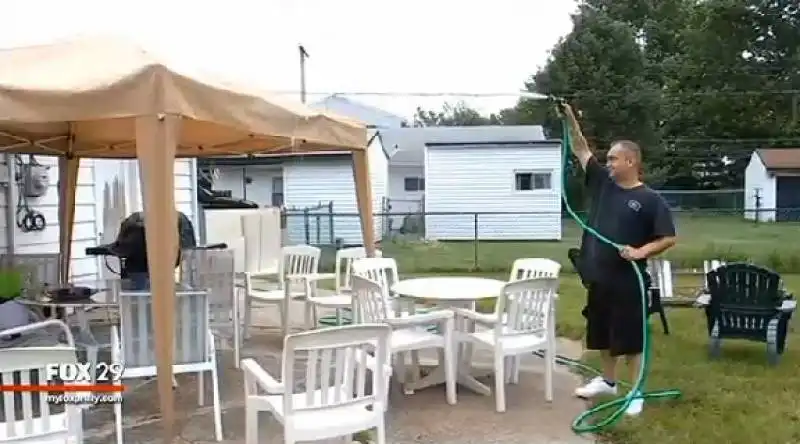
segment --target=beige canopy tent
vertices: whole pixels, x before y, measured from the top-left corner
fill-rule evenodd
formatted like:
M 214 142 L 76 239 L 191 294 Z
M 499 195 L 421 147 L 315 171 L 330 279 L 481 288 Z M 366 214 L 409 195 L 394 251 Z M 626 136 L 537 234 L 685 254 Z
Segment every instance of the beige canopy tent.
M 61 156 L 59 178 L 62 276 L 68 276 L 76 188 L 80 161 L 84 158 L 137 158 L 139 163 L 153 304 L 160 402 L 167 441 L 174 435 L 173 393 L 171 388 L 174 326 L 174 262 L 177 249 L 177 218 L 173 192 L 175 158 L 274 152 L 306 152 L 347 149 L 353 153 L 355 183 L 365 244 L 371 256 L 374 248 L 374 237 L 366 144 L 366 128 L 360 123 L 269 98 L 259 91 L 206 78 L 201 79 L 179 74 L 138 47 L 127 42 L 105 38 L 85 38 L 48 45 L 0 50 L 0 152 Z

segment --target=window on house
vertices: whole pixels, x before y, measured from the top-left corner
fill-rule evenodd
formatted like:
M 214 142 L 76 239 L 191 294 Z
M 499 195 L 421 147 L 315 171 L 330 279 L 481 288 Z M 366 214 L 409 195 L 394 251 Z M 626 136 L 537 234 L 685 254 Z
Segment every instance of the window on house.
M 547 190 L 552 188 L 551 178 L 552 174 L 548 172 L 517 172 L 515 175 L 515 190 L 520 191 Z
M 425 181 L 423 178 L 413 177 L 406 177 L 404 180 L 404 190 L 408 192 L 425 191 Z
M 284 205 L 283 182 L 283 177 L 274 177 L 272 181 L 271 205 L 274 207 L 280 207 Z

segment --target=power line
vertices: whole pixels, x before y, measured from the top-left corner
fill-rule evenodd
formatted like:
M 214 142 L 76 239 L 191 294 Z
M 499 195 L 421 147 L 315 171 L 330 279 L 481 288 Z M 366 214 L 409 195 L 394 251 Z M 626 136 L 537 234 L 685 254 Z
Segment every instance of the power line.
M 529 91 L 472 93 L 466 92 L 411 92 L 389 91 L 317 91 L 315 92 L 306 92 L 307 95 L 322 96 L 360 96 L 393 97 L 445 98 L 450 97 L 477 98 L 491 98 L 514 97 L 533 100 L 547 100 L 550 96 Z M 689 96 L 730 96 L 753 95 L 800 95 L 800 89 L 761 90 L 751 89 L 750 90 L 706 91 L 691 91 L 685 94 Z M 564 98 L 577 97 L 581 95 L 590 95 L 594 97 L 621 97 L 630 96 L 632 92 L 611 93 L 588 89 L 583 90 L 575 89 L 567 91 L 552 93 L 552 96 Z M 296 90 L 269 90 L 271 94 L 294 95 L 302 93 Z M 666 91 L 661 91 L 666 94 Z

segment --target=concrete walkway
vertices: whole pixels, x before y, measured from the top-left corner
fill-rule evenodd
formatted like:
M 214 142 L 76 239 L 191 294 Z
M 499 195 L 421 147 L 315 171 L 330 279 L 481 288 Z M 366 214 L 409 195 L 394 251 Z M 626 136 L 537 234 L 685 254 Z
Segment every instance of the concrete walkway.
M 388 415 L 389 443 L 396 444 L 479 444 L 587 443 L 592 440 L 575 436 L 568 427 L 572 419 L 585 408 L 585 404 L 572 396 L 572 392 L 578 382 L 577 378 L 561 367 L 556 370 L 554 400 L 551 404 L 544 401 L 541 359 L 531 356 L 523 358 L 523 370 L 519 385 L 507 385 L 507 413 L 499 414 L 494 411 L 494 398 L 475 394 L 459 386 L 458 405 L 450 406 L 445 402 L 444 387 L 429 388 L 407 396 L 402 394 L 398 387 L 393 387 Z M 197 407 L 197 379 L 193 376 L 179 376 L 176 392 L 176 411 L 182 433 L 176 443 L 214 443 L 210 379 L 206 378 L 206 406 Z M 160 415 L 155 381 L 140 386 L 126 395 L 123 411 L 126 443 L 160 443 Z M 244 443 L 244 391 L 241 370 L 235 370 L 231 350 L 221 350 L 219 363 L 225 444 Z M 261 327 L 275 324 L 277 306 L 258 308 L 252 336 L 245 345 L 245 355 L 256 359 L 264 368 L 275 376 L 279 375 L 281 341 L 277 329 Z M 101 406 L 86 413 L 84 424 L 88 444 L 106 444 L 114 441 L 113 411 L 110 406 Z M 281 426 L 267 414 L 261 414 L 261 443 L 282 443 Z M 580 352 L 580 346 L 572 342 L 559 341 L 559 354 L 574 356 Z M 292 327 L 302 328 L 302 303 L 292 305 Z M 488 366 L 491 361 L 485 353 L 477 353 L 473 364 L 477 367 Z M 492 387 L 490 375 L 483 381 Z

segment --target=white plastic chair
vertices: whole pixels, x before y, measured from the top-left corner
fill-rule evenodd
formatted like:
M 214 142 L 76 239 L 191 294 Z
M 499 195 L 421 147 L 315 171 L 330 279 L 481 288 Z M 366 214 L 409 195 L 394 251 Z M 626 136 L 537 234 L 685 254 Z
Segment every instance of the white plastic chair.
M 253 290 L 252 274 L 245 274 L 245 305 L 244 310 L 245 338 L 250 336 L 249 328 L 252 322 L 253 301 L 271 304 L 279 305 L 281 330 L 283 336 L 288 335 L 289 325 L 289 305 L 293 299 L 307 298 L 311 293 L 318 271 L 321 252 L 319 248 L 307 245 L 285 246 L 281 251 L 282 257 L 279 268 L 280 284 L 277 290 Z M 293 285 L 302 285 L 302 290 L 298 291 L 291 289 Z M 307 320 L 306 324 L 311 322 Z
M 306 308 L 307 312 L 306 317 L 312 321 L 308 328 L 315 328 L 318 324 L 317 307 L 330 308 L 335 309 L 336 319 L 336 325 L 343 325 L 342 311 L 351 309 L 352 304 L 351 287 L 350 278 L 352 271 L 351 269 L 353 261 L 367 257 L 366 249 L 363 247 L 354 247 L 337 250 L 335 261 L 335 272 L 332 274 L 320 274 L 318 280 L 334 279 L 335 287 L 335 294 L 322 296 L 314 293 L 307 298 Z M 380 258 L 382 255 L 380 251 L 375 251 L 375 257 Z
M 209 297 L 206 291 L 178 291 L 175 295 L 175 340 L 173 374 L 196 373 L 198 381 L 198 403 L 203 406 L 204 398 L 204 372 L 211 372 L 213 407 L 216 441 L 222 441 L 221 409 L 215 345 L 211 329 L 209 327 Z M 145 378 L 157 375 L 154 331 L 152 313 L 152 295 L 148 292 L 120 292 L 120 325 L 112 327 L 112 362 L 122 364 L 124 369 L 121 379 Z M 116 403 L 114 407 L 117 443 L 122 444 L 123 440 L 122 417 L 122 403 Z
M 199 289 L 207 289 L 209 293 L 210 326 L 215 336 L 231 340 L 234 353 L 235 368 L 239 368 L 241 356 L 241 346 L 242 328 L 236 295 L 235 280 L 235 251 L 231 249 L 223 250 L 188 250 L 183 252 L 183 259 L 181 269 L 181 282 L 188 284 L 190 288 Z
M 560 273 L 561 264 L 551 259 L 543 258 L 523 258 L 513 261 L 509 282 L 515 282 L 520 280 L 543 277 L 548 278 L 558 278 Z M 506 362 L 506 382 L 513 384 L 518 384 L 521 364 L 521 355 L 508 358 Z M 552 311 L 551 316 L 555 316 L 555 303 L 550 306 Z M 555 339 L 555 325 L 553 322 L 553 330 L 551 333 Z
M 446 400 L 451 405 L 456 404 L 456 360 L 453 313 L 448 310 L 438 310 L 417 314 L 404 314 L 397 315 L 398 311 L 392 309 L 392 301 L 389 297 L 388 288 L 367 277 L 368 272 L 366 268 L 369 260 L 360 260 L 353 263 L 354 273 L 352 278 L 353 290 L 354 313 L 359 322 L 374 323 L 385 323 L 392 327 L 391 342 L 391 354 L 399 354 L 397 361 L 400 383 L 405 384 L 405 353 L 433 348 L 442 350 L 439 357 L 445 370 Z M 414 379 L 413 384 L 418 376 L 418 358 L 414 357 Z M 429 331 L 430 325 L 438 325 L 441 334 Z M 413 393 L 407 389 L 405 393 Z
M 650 273 L 652 281 L 651 287 L 659 290 L 661 299 L 674 297 L 674 292 L 671 265 L 669 260 L 661 258 L 652 258 L 648 260 L 648 272 Z
M 83 442 L 83 432 L 81 406 L 75 405 L 65 405 L 63 412 L 55 413 L 47 399 L 48 393 L 22 392 L 18 394 L 7 391 L 2 394 L 4 419 L 0 424 L 0 442 L 19 444 L 77 444 Z M 33 331 L 53 327 L 63 331 L 66 344 L 43 347 L 25 347 L 0 349 L 0 381 L 3 385 L 26 384 L 43 384 L 46 376 L 46 368 L 55 363 L 74 364 L 78 362 L 73 336 L 66 324 L 57 320 L 47 320 L 40 322 L 2 331 L 0 336 L 4 337 L 13 334 L 29 334 Z
M 390 329 L 386 326 L 362 324 L 309 331 L 290 335 L 285 338 L 280 383 L 251 359 L 242 360 L 245 382 L 246 444 L 258 443 L 258 411 L 269 411 L 284 427 L 284 443 L 291 444 L 301 441 L 316 441 L 340 437 L 351 443 L 351 435 L 363 430 L 376 429 L 375 444 L 386 444 L 385 417 L 387 365 L 389 354 Z M 296 367 L 305 368 L 305 381 L 296 381 Z M 372 372 L 371 389 L 367 395 L 367 369 Z
M 507 283 L 497 301 L 497 307 L 494 314 L 483 314 L 470 310 L 452 308 L 458 318 L 492 327 L 489 329 L 460 335 L 458 340 L 493 349 L 494 356 L 496 410 L 503 413 L 506 409 L 505 391 L 506 373 L 506 357 L 526 354 L 544 349 L 545 355 L 545 398 L 549 403 L 553 399 L 553 374 L 555 363 L 555 337 L 550 333 L 554 331 L 554 319 L 552 307 L 559 281 L 555 278 L 533 278 Z

